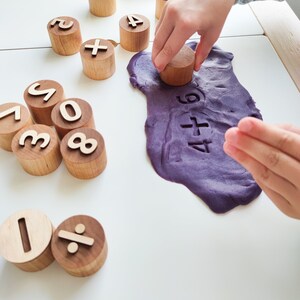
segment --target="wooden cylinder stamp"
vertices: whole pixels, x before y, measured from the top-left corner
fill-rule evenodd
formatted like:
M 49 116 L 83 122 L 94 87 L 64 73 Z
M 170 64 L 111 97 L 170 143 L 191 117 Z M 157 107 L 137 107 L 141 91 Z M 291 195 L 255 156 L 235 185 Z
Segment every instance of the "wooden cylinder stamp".
M 195 55 L 194 51 L 185 44 L 183 47 L 177 54 L 160 74 L 161 80 L 167 84 L 173 86 L 182 86 L 188 83 L 192 80 L 194 67 Z
M 167 0 L 156 0 L 156 6 L 155 15 L 157 19 L 160 19 L 161 15 L 165 5 L 167 2 Z
M 115 13 L 116 9 L 116 0 L 89 0 L 90 12 L 94 15 L 100 17 L 106 17 L 111 15 Z
M 65 96 L 64 95 L 64 91 L 62 86 L 58 82 L 51 80 L 42 80 L 35 82 L 28 86 L 24 92 L 23 96 L 26 103 L 30 111 L 35 122 L 41 124 L 52 126 L 51 113 L 52 109 L 58 102 L 63 100 Z
M 106 79 L 110 77 L 114 74 L 115 70 L 115 60 L 114 47 L 111 42 L 103 39 L 93 39 L 89 40 L 82 44 L 80 51 L 83 68 L 83 71 L 87 77 L 96 80 L 102 80 Z
M 66 166 L 69 172 L 75 177 L 81 179 L 90 179 L 95 177 L 102 173 L 106 166 L 107 162 L 106 152 L 104 140 L 101 134 L 94 129 L 90 128 L 80 128 L 71 131 L 66 135 L 64 137 L 61 143 L 60 150 Z
M 16 156 L 24 170 L 28 173 L 32 175 L 39 176 L 46 175 L 52 172 L 57 169 L 61 162 L 62 158 L 60 153 L 59 140 L 54 130 L 50 127 L 45 125 L 40 125 L 36 124 L 25 128 L 18 132 L 14 137 L 12 141 L 12 150 Z
M 147 48 L 149 44 L 150 28 L 150 21 L 145 16 L 137 14 L 131 14 L 122 17 L 119 22 L 120 36 L 120 43 L 123 48 L 129 51 L 134 52 L 138 52 L 143 50 Z
M 71 17 L 64 16 L 58 17 L 53 19 L 48 23 L 47 28 L 51 43 L 53 49 L 57 54 L 66 56 L 75 54 L 75 53 L 79 52 L 81 44 L 82 44 L 82 40 L 79 22 L 75 19 Z
M 51 249 L 51 241 L 53 233 L 53 227 L 48 217 L 39 211 L 29 210 L 24 210 L 16 213 L 9 217 L 0 227 L 0 254 L 8 261 L 14 264 L 21 269 L 28 272 L 38 271 L 43 269 L 53 262 L 54 258 Z
M 5 150 L 12 151 L 11 146 L 12 140 L 16 133 L 23 128 L 32 124 L 32 120 L 30 114 L 28 110 L 25 106 L 18 103 L 8 103 L 0 105 L 0 147 Z
M 84 127 L 95 128 L 95 124 L 94 121 L 92 108 L 89 103 L 81 99 L 77 98 L 73 98 L 71 99 L 67 99 L 63 101 L 56 104 L 52 111 L 51 118 L 59 137 L 61 139 L 70 131 L 79 128 Z
M 77 215 L 66 220 L 58 226 L 53 235 L 51 246 L 53 255 L 58 263 L 60 265 L 70 274 L 74 276 L 82 277 L 91 275 L 98 271 L 103 265 L 106 259 L 108 250 L 107 249 L 107 244 L 105 234 L 102 226 L 97 220 L 89 216 L 83 215 Z

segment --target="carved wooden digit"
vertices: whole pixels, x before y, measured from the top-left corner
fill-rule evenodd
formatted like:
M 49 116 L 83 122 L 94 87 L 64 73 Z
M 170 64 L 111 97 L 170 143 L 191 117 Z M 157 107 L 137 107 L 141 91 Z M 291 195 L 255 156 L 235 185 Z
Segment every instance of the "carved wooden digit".
M 12 107 L 4 111 L 0 112 L 0 119 L 1 119 L 8 116 L 8 115 L 13 114 L 14 114 L 14 120 L 16 121 L 20 121 L 21 119 L 21 109 L 20 105 L 19 105 Z
M 58 23 L 59 28 L 65 30 L 72 28 L 72 27 L 74 23 L 73 21 L 69 20 L 69 23 L 67 24 L 66 20 L 58 18 L 56 18 L 52 20 L 51 25 L 52 27 L 56 25 Z
M 66 166 L 69 172 L 74 176 L 81 179 L 88 179 L 93 178 L 99 175 L 105 168 L 107 163 L 105 145 L 104 140 L 101 134 L 95 130 L 91 128 L 79 128 L 72 131 L 65 135 L 61 142 L 60 149 Z
M 12 151 L 11 144 L 13 138 L 17 132 L 23 128 L 32 124 L 31 116 L 27 108 L 23 105 L 16 103 L 8 103 L 0 105 L 0 148 L 8 151 Z
M 39 124 L 43 124 L 51 126 L 52 125 L 51 114 L 53 108 L 56 104 L 64 99 L 64 91 L 62 86 L 58 82 L 51 80 L 40 80 L 36 82 L 29 85 L 24 92 L 24 99 L 30 111 L 35 122 Z
M 45 148 L 49 145 L 51 138 L 49 134 L 47 133 L 39 133 L 39 134 L 34 130 L 26 130 L 21 136 L 19 140 L 19 145 L 21 146 L 25 146 L 25 142 L 26 138 L 30 137 L 32 138 L 31 145 L 36 146 L 38 140 L 43 140 L 43 142 L 40 146 L 40 148 L 44 149 Z
M 92 138 L 87 139 L 86 135 L 84 133 L 80 132 L 77 132 L 73 134 L 68 141 L 68 147 L 75 150 L 79 148 L 82 153 L 87 155 L 93 153 L 96 149 L 98 145 L 97 140 L 96 140 Z M 79 143 L 75 141 L 79 139 Z
M 149 44 L 150 26 L 150 21 L 145 16 L 137 14 L 130 14 L 122 17 L 119 22 L 120 38 L 120 43 L 123 48 L 129 51 L 133 52 L 137 52 L 143 50 L 147 48 Z
M 36 90 L 40 85 L 40 83 L 34 83 L 29 87 L 28 92 L 30 95 L 34 96 L 47 95 L 42 99 L 46 102 L 51 98 L 56 91 L 56 89 L 54 88 L 52 88 L 44 90 Z
M 69 101 L 64 101 L 64 102 L 60 104 L 60 112 L 62 116 L 66 121 L 73 122 L 78 120 L 81 118 L 82 114 L 80 107 L 74 100 L 67 100 Z M 72 116 L 68 113 L 66 107 L 68 106 L 72 107 L 73 111 L 74 111 L 74 115 Z
M 48 174 L 52 172 L 57 169 L 60 164 L 62 159 L 59 147 L 59 141 L 57 136 L 55 132 L 51 127 L 39 124 L 35 124 L 21 130 L 15 135 L 12 141 L 12 150 L 16 156 L 25 171 L 29 174 L 39 176 Z M 38 146 L 37 142 L 41 142 L 41 146 Z M 27 137 L 30 141 L 26 142 Z
M 131 26 L 135 28 L 136 27 L 138 26 L 136 25 L 143 24 L 144 21 L 139 16 L 135 15 L 129 15 L 127 16 L 128 22 L 128 24 Z

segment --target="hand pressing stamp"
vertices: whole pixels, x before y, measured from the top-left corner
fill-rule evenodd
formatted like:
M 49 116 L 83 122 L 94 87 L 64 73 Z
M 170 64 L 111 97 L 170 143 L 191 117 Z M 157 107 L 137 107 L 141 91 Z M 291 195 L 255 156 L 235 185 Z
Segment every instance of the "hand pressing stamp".
M 47 28 L 51 43 L 53 49 L 57 54 L 66 56 L 75 54 L 75 53 L 79 52 L 82 41 L 79 22 L 75 18 L 65 16 L 61 16 L 53 19 L 48 23 Z
M 32 120 L 30 114 L 28 110 L 25 106 L 18 103 L 8 103 L 0 105 L 0 147 L 7 151 L 12 151 L 11 144 L 13 138 L 18 131 L 32 124 Z
M 84 74 L 88 77 L 95 80 L 102 80 L 106 79 L 110 77 L 114 74 L 115 70 L 115 61 L 114 48 L 113 44 L 109 41 L 102 39 L 92 39 L 87 41 L 81 45 L 80 51 Z

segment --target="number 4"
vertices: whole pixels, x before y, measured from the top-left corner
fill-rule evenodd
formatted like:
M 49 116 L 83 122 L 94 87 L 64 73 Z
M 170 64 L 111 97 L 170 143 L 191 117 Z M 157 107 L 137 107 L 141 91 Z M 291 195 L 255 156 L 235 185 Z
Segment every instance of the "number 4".
M 135 28 L 138 26 L 136 25 L 143 24 L 143 20 L 139 17 L 135 15 L 129 15 L 127 16 L 128 22 L 128 24 L 133 27 Z

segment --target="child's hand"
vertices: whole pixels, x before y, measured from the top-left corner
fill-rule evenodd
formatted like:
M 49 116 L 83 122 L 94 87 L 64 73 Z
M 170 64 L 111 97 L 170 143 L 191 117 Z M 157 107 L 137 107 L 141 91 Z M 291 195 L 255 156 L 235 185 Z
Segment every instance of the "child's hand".
M 262 189 L 282 212 L 291 217 L 296 218 L 300 218 L 300 129 L 290 126 L 275 126 L 269 125 L 257 119 L 247 117 L 240 121 L 237 128 L 232 128 L 227 131 L 225 135 L 224 151 L 247 169 L 253 176 Z
M 156 33 L 153 46 L 152 59 L 155 66 L 159 72 L 163 71 L 165 67 L 178 52 L 189 38 L 196 32 L 201 36 L 200 42 L 196 50 L 195 70 L 199 70 L 202 63 L 208 55 L 213 45 L 219 36 L 227 16 L 231 8 L 235 1 L 233 0 L 169 0 L 166 4 L 156 28 Z

